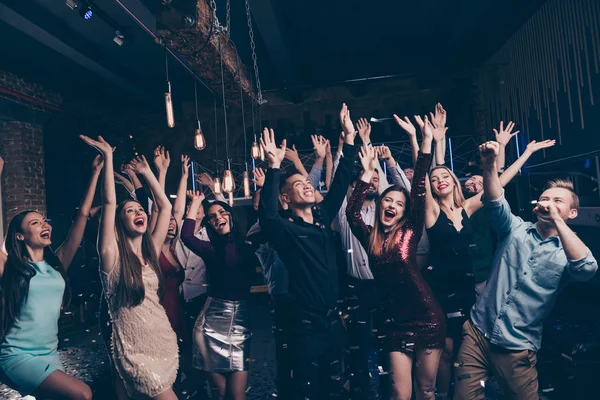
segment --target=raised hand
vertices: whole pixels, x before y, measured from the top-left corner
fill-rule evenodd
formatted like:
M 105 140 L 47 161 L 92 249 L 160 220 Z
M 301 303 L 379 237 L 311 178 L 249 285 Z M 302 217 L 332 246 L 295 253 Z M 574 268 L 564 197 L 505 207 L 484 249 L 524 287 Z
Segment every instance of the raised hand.
M 360 118 L 357 123 L 358 132 L 359 136 L 364 144 L 370 144 L 371 142 L 370 138 L 371 130 L 371 126 L 367 119 L 363 118 Z
M 556 144 L 556 140 L 545 140 L 541 142 L 538 142 L 534 140 L 528 144 L 526 148 L 525 152 L 528 152 L 532 154 L 542 149 L 546 149 L 547 148 L 552 147 Z
M 192 203 L 196 205 L 200 204 L 205 198 L 205 196 L 203 192 L 199 191 L 187 190 L 186 195 L 187 193 L 187 197 L 191 199 Z
M 395 113 L 393 116 L 396 122 L 408 135 L 412 137 L 416 137 L 416 129 L 408 117 L 405 116 L 403 120 L 398 116 Z
M 511 121 L 507 124 L 506 128 L 504 128 L 504 122 L 501 120 L 499 130 L 493 129 L 495 136 L 496 140 L 501 146 L 505 146 L 509 143 L 513 136 L 519 133 L 520 131 L 511 132 L 514 128 L 515 124 Z
M 331 151 L 330 140 L 327 139 L 326 142 L 326 151 L 327 155 L 331 155 Z
M 163 146 L 158 146 L 154 151 L 154 163 L 156 167 L 159 172 L 166 172 L 170 164 L 170 157 L 169 152 L 165 150 Z
M 97 154 L 94 159 L 92 163 L 92 172 L 95 173 L 100 173 L 100 172 L 104 166 L 104 158 L 101 154 Z M 1 172 L 1 167 L 0 170 Z
M 367 146 L 363 144 L 359 152 L 359 156 L 364 172 L 374 172 L 378 165 L 377 156 L 375 150 L 372 146 Z
M 102 136 L 98 136 L 98 140 L 91 139 L 90 137 L 84 135 L 80 135 L 80 138 L 87 144 L 93 147 L 106 157 L 108 155 L 112 157 L 113 147 L 102 138 Z
M 340 111 L 340 120 L 344 133 L 344 142 L 348 144 L 353 145 L 356 134 L 357 133 L 355 129 L 350 116 L 350 112 L 346 104 L 344 103 Z
M 145 157 L 142 155 L 143 156 L 138 156 L 131 160 L 129 164 L 134 173 L 142 175 L 149 173 L 151 173 L 151 170 L 149 165 Z
M 197 182 L 201 184 L 202 185 L 207 186 L 212 188 L 214 184 L 214 180 L 213 179 L 208 173 L 204 172 L 200 174 L 197 174 Z
M 437 103 L 435 109 L 435 114 L 434 114 L 430 112 L 431 121 L 433 126 L 439 128 L 437 129 L 441 129 L 445 128 L 446 122 L 446 112 L 442 106 L 441 103 Z
M 189 174 L 190 162 L 190 158 L 186 155 L 181 155 L 181 169 L 182 176 L 183 176 L 187 177 Z
M 264 151 L 268 161 L 269 166 L 273 168 L 279 168 L 285 156 L 286 144 L 285 138 L 279 148 L 275 143 L 275 135 L 273 129 L 264 128 L 263 134 L 260 139 L 260 143 Z
M 327 148 L 327 143 L 326 139 L 322 136 L 318 135 L 311 135 L 311 137 L 316 158 L 320 158 L 322 159 L 326 157 L 327 151 L 326 146 Z
M 481 159 L 482 166 L 489 166 L 494 165 L 500 150 L 500 146 L 497 142 L 493 141 L 489 141 L 479 146 L 479 150 Z
M 434 136 L 434 129 L 431 123 L 426 116 L 425 118 L 424 116 L 424 120 L 421 120 L 422 123 L 418 123 L 424 140 L 427 139 L 433 140 Z M 420 116 L 419 119 L 420 121 Z
M 255 183 L 257 187 L 262 187 L 264 186 L 265 178 L 265 174 L 262 168 L 257 168 L 253 170 L 254 179 L 251 181 Z
M 386 160 L 392 158 L 392 155 L 390 150 L 388 146 L 383 145 L 381 146 L 377 146 L 375 147 L 376 153 L 379 159 Z
M 286 148 L 285 153 L 285 159 L 286 159 L 294 163 L 295 162 L 299 162 L 300 160 L 299 155 L 295 147 L 295 145 L 292 145 L 292 148 Z

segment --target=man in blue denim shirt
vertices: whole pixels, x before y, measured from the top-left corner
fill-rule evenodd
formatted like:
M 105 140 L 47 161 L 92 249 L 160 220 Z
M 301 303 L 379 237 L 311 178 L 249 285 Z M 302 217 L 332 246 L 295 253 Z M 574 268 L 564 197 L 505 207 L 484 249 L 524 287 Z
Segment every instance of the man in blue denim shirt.
M 471 318 L 463 327 L 463 341 L 455 365 L 455 399 L 460 400 L 484 399 L 484 388 L 490 372 L 496 376 L 507 399 L 538 399 L 538 386 L 536 364 L 536 353 L 541 346 L 542 326 L 554 303 L 560 289 L 569 282 L 590 280 L 599 266 L 587 247 L 568 226 L 566 221 L 576 217 L 579 201 L 570 181 L 560 180 L 549 181 L 534 210 L 538 218 L 537 224 L 526 222 L 511 214 L 510 207 L 504 198 L 495 163 L 499 148 L 497 142 L 488 142 L 479 147 L 484 171 L 484 204 L 491 212 L 492 226 L 500 240 L 487 286 L 471 311 Z

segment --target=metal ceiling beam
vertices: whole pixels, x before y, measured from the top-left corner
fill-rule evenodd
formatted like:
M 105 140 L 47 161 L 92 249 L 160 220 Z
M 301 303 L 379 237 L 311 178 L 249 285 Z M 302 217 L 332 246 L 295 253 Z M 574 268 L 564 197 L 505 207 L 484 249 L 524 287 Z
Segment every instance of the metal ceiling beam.
M 101 65 L 41 28 L 21 15 L 5 5 L 0 4 L 0 19 L 16 29 L 22 32 L 62 55 L 72 60 L 76 63 L 106 79 L 122 87 L 131 94 L 141 98 L 146 97 L 144 92 L 116 74 Z

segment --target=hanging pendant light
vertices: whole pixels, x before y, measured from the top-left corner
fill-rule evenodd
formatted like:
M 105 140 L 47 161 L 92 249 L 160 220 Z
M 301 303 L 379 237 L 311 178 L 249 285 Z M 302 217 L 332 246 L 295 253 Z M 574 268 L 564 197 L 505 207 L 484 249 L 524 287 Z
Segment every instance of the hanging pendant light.
M 244 197 L 246 198 L 250 198 L 251 196 L 250 183 L 249 174 L 246 166 L 246 170 L 243 173 L 243 183 Z
M 195 148 L 200 151 L 206 147 L 206 142 L 201 126 L 199 119 L 198 112 L 197 89 L 197 84 L 196 77 L 194 74 L 194 83 L 195 105 L 195 109 L 197 121 L 197 129 L 195 130 L 194 145 Z
M 221 182 L 220 178 L 218 176 L 214 178 L 214 184 L 213 193 L 216 195 L 218 195 L 222 193 Z
M 168 54 L 165 48 L 166 77 L 167 79 L 167 86 L 168 90 L 165 93 L 165 102 L 166 112 L 167 124 L 169 128 L 173 128 L 175 125 L 173 106 L 172 101 L 171 84 L 169 79 L 168 60 Z
M 235 189 L 235 182 L 231 169 L 230 165 L 230 161 L 228 159 L 228 167 L 224 172 L 223 179 L 223 183 L 222 190 L 227 193 L 233 192 Z
M 255 137 L 255 141 L 252 143 L 251 152 L 251 156 L 253 159 L 257 159 L 260 158 L 260 147 L 257 142 Z
M 229 192 L 228 197 L 228 202 L 231 207 L 233 207 L 234 202 L 233 193 L 234 192 Z
M 223 185 L 222 190 L 227 193 L 232 193 L 235 188 L 235 183 L 231 169 L 231 166 L 229 154 L 229 143 L 228 126 L 226 105 L 225 96 L 224 76 L 223 63 L 221 48 L 221 38 L 219 35 L 219 41 L 218 41 L 220 60 L 221 76 L 222 96 L 222 100 L 224 120 L 225 133 L 226 145 L 227 169 L 226 168 L 223 174 Z

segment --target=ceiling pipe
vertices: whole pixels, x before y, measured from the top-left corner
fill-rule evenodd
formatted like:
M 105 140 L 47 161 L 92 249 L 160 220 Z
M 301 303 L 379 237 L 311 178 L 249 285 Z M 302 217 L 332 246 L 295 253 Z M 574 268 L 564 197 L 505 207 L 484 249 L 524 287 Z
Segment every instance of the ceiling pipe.
M 6 94 L 24 101 L 25 102 L 34 105 L 49 109 L 56 112 L 64 112 L 61 108 L 51 104 L 29 96 L 7 89 L 0 87 L 0 93 Z

